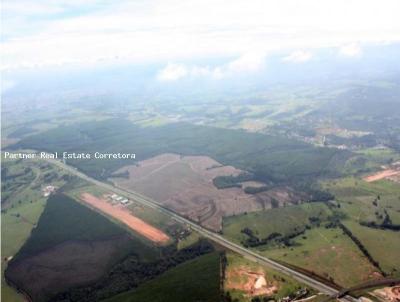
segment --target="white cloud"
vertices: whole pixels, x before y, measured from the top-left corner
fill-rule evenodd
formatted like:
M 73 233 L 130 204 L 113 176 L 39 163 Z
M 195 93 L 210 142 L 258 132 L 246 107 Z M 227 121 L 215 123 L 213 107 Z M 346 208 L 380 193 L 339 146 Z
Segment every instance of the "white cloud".
M 169 63 L 166 67 L 159 71 L 157 78 L 160 81 L 174 81 L 186 76 L 188 72 L 187 68 L 183 65 L 179 64 L 175 64 Z
M 3 76 L 0 80 L 0 85 L 1 89 L 0 89 L 2 93 L 6 92 L 6 91 L 11 89 L 15 87 L 16 86 L 16 82 L 14 81 L 6 80 Z
M 339 48 L 339 54 L 344 56 L 351 57 L 357 57 L 361 55 L 362 54 L 362 50 L 359 44 L 355 43 L 351 43 L 351 44 L 344 45 Z
M 239 75 L 245 73 L 247 74 L 256 72 L 260 70 L 264 67 L 265 57 L 265 53 L 245 53 L 245 54 L 223 65 L 211 67 L 209 66 L 186 66 L 182 64 L 176 64 L 168 63 L 167 66 L 160 70 L 157 74 L 157 79 L 160 81 L 175 81 L 185 77 L 207 77 L 213 79 L 221 79 L 226 77 Z
M 246 53 L 237 59 L 233 61 L 228 64 L 228 70 L 234 72 L 253 72 L 258 70 L 264 65 L 265 57 L 265 53 L 259 52 L 248 52 L 250 53 Z
M 267 51 L 295 49 L 308 49 L 324 47 L 338 47 L 358 41 L 364 43 L 386 41 L 400 41 L 400 19 L 397 14 L 400 9 L 400 1 L 396 0 L 309 0 L 299 1 L 287 0 L 275 1 L 255 0 L 250 2 L 243 0 L 232 0 L 228 3 L 223 0 L 142 0 L 134 1 L 58 0 L 4 0 L 2 10 L 2 61 L 6 68 L 17 68 L 23 66 L 41 66 L 46 65 L 95 62 L 99 60 L 112 60 L 116 58 L 138 62 L 149 61 L 178 61 L 195 57 L 218 56 L 239 56 L 250 51 L 263 54 Z M 231 70 L 258 68 L 258 59 L 254 56 L 232 64 Z M 224 70 L 208 71 L 217 75 L 229 69 L 226 65 Z
M 295 51 L 290 54 L 290 55 L 283 58 L 283 61 L 297 63 L 302 63 L 308 61 L 312 58 L 313 54 L 311 52 L 302 50 L 298 50 L 300 51 Z

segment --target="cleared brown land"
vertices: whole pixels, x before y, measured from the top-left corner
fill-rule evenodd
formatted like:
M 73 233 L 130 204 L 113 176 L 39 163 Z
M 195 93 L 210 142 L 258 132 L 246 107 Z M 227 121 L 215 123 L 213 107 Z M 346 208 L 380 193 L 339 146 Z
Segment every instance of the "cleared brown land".
M 396 302 L 400 301 L 400 285 L 396 285 L 398 286 L 390 287 L 386 287 L 381 289 L 377 289 L 373 291 L 373 294 L 379 298 L 385 301 Z
M 287 192 L 286 188 L 276 189 L 254 195 L 246 194 L 242 188 L 217 189 L 213 184 L 212 180 L 217 176 L 238 175 L 244 171 L 228 166 L 224 166 L 207 156 L 182 156 L 175 154 L 164 154 L 142 161 L 137 166 L 126 166 L 115 172 L 118 173 L 129 172 L 129 178 L 117 178 L 111 179 L 117 186 L 138 192 L 159 202 L 171 209 L 215 231 L 220 231 L 223 217 L 269 208 L 271 199 L 275 198 L 283 202 L 289 202 L 293 200 L 293 194 Z
M 389 169 L 382 171 L 366 177 L 362 179 L 368 182 L 373 182 L 381 179 L 388 178 L 393 176 L 400 175 L 400 170 Z
M 63 243 L 32 256 L 23 259 L 9 267 L 7 273 L 16 285 L 24 289 L 34 301 L 46 301 L 54 295 L 73 287 L 83 285 L 97 280 L 102 277 L 109 268 L 110 262 L 121 257 L 121 250 L 129 249 L 130 243 L 129 235 L 124 235 L 106 240 L 94 241 L 71 241 Z
M 169 237 L 163 232 L 140 219 L 132 215 L 132 214 L 128 209 L 121 205 L 112 205 L 105 200 L 96 197 L 88 193 L 84 193 L 81 195 L 81 199 L 88 204 L 93 207 L 125 224 L 131 229 L 145 237 L 150 240 L 157 243 L 164 243 L 168 241 Z
M 239 290 L 244 292 L 248 296 L 268 295 L 272 295 L 277 292 L 278 288 L 277 284 L 273 282 L 267 281 L 264 273 L 261 269 L 256 271 L 252 270 L 245 266 L 241 266 L 233 269 L 228 269 L 226 273 L 225 286 L 224 284 L 225 290 Z
M 252 187 L 259 188 L 265 186 L 265 183 L 264 183 L 257 181 L 244 181 L 246 182 L 241 182 L 241 183 L 244 188 L 247 187 Z

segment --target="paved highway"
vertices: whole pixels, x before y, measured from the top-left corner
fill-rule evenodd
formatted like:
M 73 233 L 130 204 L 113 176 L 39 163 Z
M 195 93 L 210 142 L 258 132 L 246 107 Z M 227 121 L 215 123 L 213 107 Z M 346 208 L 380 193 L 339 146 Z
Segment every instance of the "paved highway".
M 126 190 L 116 186 L 96 180 L 79 171 L 75 168 L 65 164 L 60 161 L 52 159 L 47 159 L 48 162 L 52 163 L 65 170 L 81 178 L 106 190 L 111 191 L 140 203 L 146 206 L 157 210 L 167 215 L 176 221 L 187 225 L 187 226 L 220 245 L 262 265 L 272 268 L 277 271 L 281 272 L 323 293 L 334 297 L 338 295 L 339 291 L 311 277 L 285 266 L 266 257 L 260 255 L 254 252 L 228 240 L 220 235 L 206 229 L 205 228 L 170 210 L 165 208 L 157 202 L 147 197 L 135 192 Z M 343 301 L 356 301 L 358 300 L 350 296 L 346 296 L 339 299 Z

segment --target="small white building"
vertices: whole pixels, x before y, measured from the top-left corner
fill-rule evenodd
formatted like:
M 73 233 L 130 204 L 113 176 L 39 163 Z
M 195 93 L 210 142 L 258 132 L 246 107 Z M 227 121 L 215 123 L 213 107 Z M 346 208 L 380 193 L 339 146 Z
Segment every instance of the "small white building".
M 120 203 L 124 205 L 125 205 L 129 203 L 129 200 L 125 198 L 121 200 Z
M 50 196 L 51 194 L 55 192 L 57 188 L 55 186 L 49 185 L 47 186 L 43 188 L 42 187 L 43 196 L 46 197 Z

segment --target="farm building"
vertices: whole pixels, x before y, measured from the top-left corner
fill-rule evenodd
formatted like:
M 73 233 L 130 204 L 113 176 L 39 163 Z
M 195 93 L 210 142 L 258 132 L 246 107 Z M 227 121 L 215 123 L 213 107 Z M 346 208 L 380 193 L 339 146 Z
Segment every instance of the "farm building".
M 55 192 L 57 188 L 55 186 L 49 185 L 47 186 L 43 188 L 42 187 L 43 196 L 46 197 L 50 196 L 51 194 Z
M 120 203 L 125 205 L 129 203 L 129 200 L 125 198 L 121 200 Z

